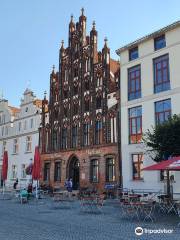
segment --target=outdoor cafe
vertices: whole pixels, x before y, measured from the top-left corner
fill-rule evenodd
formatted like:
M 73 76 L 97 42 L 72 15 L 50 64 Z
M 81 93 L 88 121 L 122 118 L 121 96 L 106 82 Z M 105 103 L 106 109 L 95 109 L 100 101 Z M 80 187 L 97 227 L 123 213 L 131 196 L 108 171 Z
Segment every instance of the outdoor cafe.
M 173 157 L 173 158 L 166 160 L 160 162 L 144 168 L 143 171 L 166 171 L 166 175 L 167 175 L 165 184 L 166 188 L 164 192 L 161 188 L 159 191 L 151 189 L 122 189 L 120 196 L 120 204 L 123 215 L 131 219 L 135 218 L 140 221 L 140 220 L 145 221 L 149 220 L 149 221 L 153 222 L 159 219 L 162 214 L 172 214 L 176 215 L 180 218 L 180 193 L 176 192 L 173 192 L 173 188 L 172 183 L 170 177 L 170 171 L 180 171 L 180 157 Z

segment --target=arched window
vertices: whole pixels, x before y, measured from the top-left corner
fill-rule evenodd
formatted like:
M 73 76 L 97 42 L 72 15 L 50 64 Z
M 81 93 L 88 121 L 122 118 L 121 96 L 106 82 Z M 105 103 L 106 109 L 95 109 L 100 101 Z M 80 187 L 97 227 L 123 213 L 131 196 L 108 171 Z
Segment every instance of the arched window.
M 68 107 L 66 106 L 64 106 L 64 117 L 67 117 L 68 115 Z
M 107 182 L 111 182 L 115 181 L 115 162 L 114 158 L 107 158 L 106 161 L 106 180 Z
M 77 95 L 78 93 L 78 84 L 76 85 L 74 85 L 73 88 L 74 95 Z
M 58 134 L 57 130 L 54 130 L 53 133 L 53 149 L 56 151 L 58 148 Z
M 68 98 L 68 90 L 65 90 L 63 91 L 64 95 L 64 99 Z
M 74 77 L 78 77 L 78 68 L 76 66 L 74 69 Z
M 90 109 L 90 103 L 89 99 L 85 99 L 84 104 L 84 108 L 85 112 L 89 111 Z
M 113 143 L 117 142 L 117 133 L 116 129 L 117 131 L 116 122 L 116 117 L 111 117 L 110 122 L 111 120 L 111 142 Z
M 67 128 L 63 128 L 62 131 L 62 148 L 65 149 L 67 148 Z
M 89 80 L 86 80 L 85 83 L 84 87 L 85 85 L 85 89 L 86 91 L 90 89 L 90 87 Z
M 76 115 L 78 114 L 78 103 L 74 103 L 73 106 L 73 114 Z
M 46 135 L 45 148 L 45 152 L 48 152 L 49 150 L 49 132 L 50 131 L 46 130 Z
M 96 97 L 96 109 L 100 109 L 102 106 L 102 99 L 101 95 L 100 95 Z
M 102 86 L 102 76 L 98 75 L 97 78 L 97 87 Z
M 54 181 L 59 181 L 60 183 L 61 179 L 61 161 L 56 161 L 54 167 Z
M 90 124 L 89 123 L 85 123 L 83 126 L 83 142 L 84 146 L 88 146 L 89 144 L 90 130 Z
M 76 125 L 77 126 L 73 126 L 72 131 L 72 145 L 73 149 L 75 147 L 77 147 L 78 143 L 78 126 Z
M 100 120 L 96 121 L 95 128 L 95 144 L 101 144 L 102 142 L 102 121 L 98 121 Z
M 97 159 L 93 159 L 91 160 L 90 169 L 90 176 L 91 182 L 98 182 L 99 180 L 99 161 Z

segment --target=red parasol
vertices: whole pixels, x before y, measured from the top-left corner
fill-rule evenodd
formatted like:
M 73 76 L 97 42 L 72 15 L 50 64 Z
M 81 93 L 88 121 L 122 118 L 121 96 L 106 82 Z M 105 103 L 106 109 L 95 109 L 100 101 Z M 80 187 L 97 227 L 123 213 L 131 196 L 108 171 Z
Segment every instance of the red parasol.
M 143 168 L 143 170 L 163 170 L 176 171 L 180 171 L 180 156 L 176 157 L 174 157 L 170 159 L 166 160 L 164 160 L 156 164 L 154 164 L 150 166 Z
M 150 166 L 144 168 L 141 170 L 149 170 L 147 171 L 156 170 L 166 170 L 167 174 L 167 192 L 168 196 L 172 197 L 170 191 L 170 186 L 169 171 L 180 171 L 180 156 L 176 156 L 178 157 L 173 157 L 167 160 L 164 160 L 156 164 L 154 164 Z
M 32 172 L 32 176 L 33 180 L 39 180 L 40 178 L 41 167 L 41 163 L 39 149 L 37 146 L 35 147 L 34 162 Z
M 8 166 L 8 155 L 7 151 L 4 151 L 3 159 L 2 172 L 2 178 L 4 182 L 7 178 Z

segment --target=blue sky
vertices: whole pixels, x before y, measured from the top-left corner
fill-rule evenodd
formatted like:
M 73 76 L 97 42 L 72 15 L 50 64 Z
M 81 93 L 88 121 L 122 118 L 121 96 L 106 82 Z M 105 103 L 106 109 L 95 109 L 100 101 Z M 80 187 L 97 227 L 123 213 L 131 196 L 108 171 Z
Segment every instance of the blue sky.
M 84 6 L 87 19 L 87 30 L 91 30 L 92 20 L 96 20 L 96 28 L 98 31 L 98 46 L 100 50 L 103 46 L 103 41 L 105 36 L 107 36 L 109 45 L 111 49 L 111 57 L 118 59 L 114 51 L 123 45 L 180 19 L 180 0 L 151 0 L 147 1 L 143 0 L 130 1 L 114 0 L 29 0 L 1 0 L 0 5 L 0 94 L 3 90 L 4 97 L 9 100 L 9 104 L 17 106 L 20 104 L 20 99 L 26 87 L 30 86 L 38 98 L 42 98 L 44 90 L 49 91 L 49 76 L 53 64 L 58 67 L 58 56 L 60 43 L 63 38 L 65 42 L 65 46 L 67 46 L 68 34 L 68 26 L 71 13 L 77 21 L 80 14 L 80 9 Z

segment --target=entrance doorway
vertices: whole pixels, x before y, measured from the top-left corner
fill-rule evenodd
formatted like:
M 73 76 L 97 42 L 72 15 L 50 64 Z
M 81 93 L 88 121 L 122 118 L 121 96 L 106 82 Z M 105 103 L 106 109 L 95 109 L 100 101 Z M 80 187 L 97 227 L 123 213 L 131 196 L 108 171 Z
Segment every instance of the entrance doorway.
M 72 178 L 73 186 L 73 190 L 77 190 L 79 187 L 79 160 L 74 156 L 73 156 L 70 161 L 69 166 L 69 178 Z

